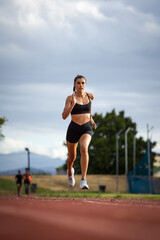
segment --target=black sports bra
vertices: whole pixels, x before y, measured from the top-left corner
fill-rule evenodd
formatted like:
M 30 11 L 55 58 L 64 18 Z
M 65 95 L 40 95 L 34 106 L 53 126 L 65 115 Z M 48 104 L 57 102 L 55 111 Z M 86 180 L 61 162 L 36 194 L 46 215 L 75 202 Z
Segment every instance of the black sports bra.
M 71 115 L 77 114 L 81 114 L 90 113 L 91 105 L 91 103 L 89 95 L 87 93 L 87 95 L 89 99 L 89 103 L 87 104 L 83 104 L 85 105 L 78 104 L 76 103 L 73 108 L 71 112 Z

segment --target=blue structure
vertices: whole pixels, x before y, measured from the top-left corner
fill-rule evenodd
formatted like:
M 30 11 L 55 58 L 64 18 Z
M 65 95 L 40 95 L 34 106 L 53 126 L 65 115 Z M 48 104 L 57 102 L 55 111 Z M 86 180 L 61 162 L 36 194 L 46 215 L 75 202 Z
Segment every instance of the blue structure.
M 147 149 L 144 155 L 141 160 L 134 169 L 130 172 L 129 172 L 128 176 L 128 180 L 129 188 L 130 193 L 149 193 L 153 194 L 155 193 L 154 190 L 153 182 L 152 179 L 150 184 L 150 180 L 148 172 L 149 171 L 148 166 L 148 149 Z

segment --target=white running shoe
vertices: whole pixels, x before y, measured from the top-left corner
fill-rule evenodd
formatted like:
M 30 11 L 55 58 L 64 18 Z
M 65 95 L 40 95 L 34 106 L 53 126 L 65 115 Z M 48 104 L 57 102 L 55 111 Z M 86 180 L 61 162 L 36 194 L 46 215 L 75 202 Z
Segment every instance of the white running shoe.
M 73 166 L 72 169 L 72 175 L 68 175 L 68 180 L 67 181 L 69 186 L 73 187 L 75 184 L 74 171 L 75 173 Z M 68 169 L 67 172 L 68 174 Z
M 83 189 L 89 189 L 89 187 L 87 183 L 87 179 L 82 179 L 84 180 L 81 180 L 80 184 L 80 188 Z

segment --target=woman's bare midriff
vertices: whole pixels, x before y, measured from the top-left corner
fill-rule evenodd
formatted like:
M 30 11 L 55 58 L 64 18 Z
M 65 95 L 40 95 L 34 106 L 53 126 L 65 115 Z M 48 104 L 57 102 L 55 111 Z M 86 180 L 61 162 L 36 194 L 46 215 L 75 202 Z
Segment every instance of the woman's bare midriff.
M 79 114 L 71 115 L 71 117 L 72 121 L 80 125 L 82 125 L 90 121 L 90 114 L 86 113 L 88 114 Z

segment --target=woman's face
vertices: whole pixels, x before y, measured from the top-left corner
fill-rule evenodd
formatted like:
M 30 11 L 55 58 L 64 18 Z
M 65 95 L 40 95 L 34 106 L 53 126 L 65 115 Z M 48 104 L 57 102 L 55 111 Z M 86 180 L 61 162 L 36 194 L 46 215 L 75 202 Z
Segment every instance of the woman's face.
M 75 83 L 74 85 L 75 87 L 75 91 L 77 91 L 81 92 L 85 90 L 85 88 L 86 80 L 83 78 L 78 78 Z

